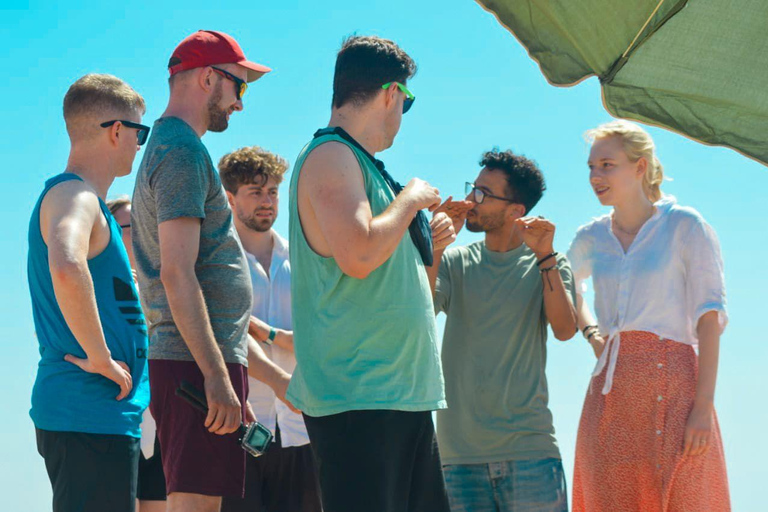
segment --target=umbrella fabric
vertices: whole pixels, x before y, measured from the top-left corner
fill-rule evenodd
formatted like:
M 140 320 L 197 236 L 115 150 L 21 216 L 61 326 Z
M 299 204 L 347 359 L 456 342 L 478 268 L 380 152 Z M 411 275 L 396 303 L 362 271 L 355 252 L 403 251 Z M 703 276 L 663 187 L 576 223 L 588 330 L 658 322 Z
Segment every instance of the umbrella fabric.
M 613 115 L 667 128 L 707 144 L 727 146 L 768 165 L 768 17 L 768 0 L 477 0 L 483 7 L 495 14 L 500 23 L 513 33 L 538 63 L 547 80 L 553 85 L 571 86 L 591 76 L 598 76 L 601 82 L 604 106 Z

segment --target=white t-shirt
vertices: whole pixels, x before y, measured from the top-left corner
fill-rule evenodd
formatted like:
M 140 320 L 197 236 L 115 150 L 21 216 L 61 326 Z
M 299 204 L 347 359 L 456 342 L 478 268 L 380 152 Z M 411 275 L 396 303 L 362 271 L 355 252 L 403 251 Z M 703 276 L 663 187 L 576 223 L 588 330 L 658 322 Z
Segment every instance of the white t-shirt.
M 610 391 L 620 344 L 620 332 L 633 331 L 651 332 L 662 338 L 698 347 L 696 328 L 700 317 L 710 311 L 718 311 L 722 333 L 727 323 L 723 263 L 718 240 L 714 231 L 694 209 L 677 205 L 673 197 L 666 196 L 655 204 L 656 212 L 641 228 L 626 253 L 612 230 L 612 215 L 602 216 L 579 229 L 567 254 L 579 289 L 583 289 L 583 281 L 592 276 L 595 293 L 595 309 L 601 333 L 607 336 L 607 345 L 595 369 L 595 376 L 608 364 L 608 372 L 603 394 Z
M 287 241 L 271 230 L 274 242 L 269 276 L 254 256 L 246 252 L 253 289 L 253 305 L 252 314 L 274 328 L 292 330 L 290 265 Z M 307 445 L 309 441 L 302 416 L 293 412 L 281 401 L 277 399 L 272 389 L 262 382 L 249 377 L 249 401 L 259 422 L 274 432 L 277 423 L 280 427 L 282 447 Z M 289 373 L 293 373 L 296 363 L 294 354 L 276 345 L 269 346 L 262 344 L 265 353 L 279 366 Z

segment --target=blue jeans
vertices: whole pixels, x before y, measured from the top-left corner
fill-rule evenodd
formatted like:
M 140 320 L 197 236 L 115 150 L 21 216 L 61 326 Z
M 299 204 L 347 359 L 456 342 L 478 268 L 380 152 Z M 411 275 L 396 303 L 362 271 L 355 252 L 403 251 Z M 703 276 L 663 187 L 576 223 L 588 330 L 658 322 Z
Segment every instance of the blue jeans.
M 453 512 L 568 512 L 566 484 L 561 459 L 549 459 L 495 462 L 494 463 L 447 465 L 443 467 L 451 510 Z

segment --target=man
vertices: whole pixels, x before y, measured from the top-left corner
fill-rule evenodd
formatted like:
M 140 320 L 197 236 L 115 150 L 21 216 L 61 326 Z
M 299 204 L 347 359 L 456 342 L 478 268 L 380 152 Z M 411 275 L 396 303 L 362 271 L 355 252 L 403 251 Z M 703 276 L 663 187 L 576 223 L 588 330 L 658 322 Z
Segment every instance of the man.
M 484 240 L 447 251 L 429 271 L 435 292 L 435 311 L 447 314 L 442 350 L 448 408 L 437 412 L 437 432 L 452 510 L 494 511 L 567 511 L 566 485 L 550 412 L 545 371 L 547 324 L 559 340 L 569 340 L 576 331 L 575 294 L 572 273 L 566 258 L 553 251 L 554 224 L 542 218 L 528 216 L 545 191 L 544 177 L 534 162 L 509 151 L 485 153 L 480 163 L 483 168 L 473 184 L 467 184 L 467 201 L 446 204 L 443 208 L 451 215 L 457 232 L 466 220 L 468 231 L 485 233 Z
M 72 147 L 65 172 L 48 180 L 33 212 L 29 229 L 28 275 L 34 318 L 41 356 L 33 391 L 31 415 L 36 428 L 38 450 L 45 462 L 53 490 L 53 511 L 60 512 L 133 511 L 135 504 L 141 416 L 149 401 L 146 358 L 147 334 L 127 255 L 120 239 L 120 229 L 104 202 L 114 178 L 129 175 L 139 146 L 145 142 L 150 128 L 139 124 L 145 111 L 144 99 L 126 83 L 112 75 L 89 74 L 74 82 L 64 98 L 64 118 Z
M 263 342 L 266 354 L 287 373 L 293 372 L 296 362 L 293 352 L 291 312 L 291 273 L 287 243 L 272 227 L 277 218 L 279 202 L 279 188 L 289 164 L 280 157 L 256 147 L 244 147 L 225 156 L 219 161 L 219 172 L 234 214 L 234 223 L 246 253 L 253 287 L 252 332 L 255 338 Z M 250 377 L 248 400 L 259 420 L 276 434 L 276 443 L 260 458 L 248 458 L 246 465 L 246 486 L 244 499 L 226 498 L 223 503 L 222 512 L 278 511 L 293 512 L 317 512 L 321 510 L 316 473 L 308 436 L 302 417 L 276 398 L 273 389 Z
M 298 157 L 290 188 L 290 228 L 293 319 L 297 365 L 288 390 L 288 399 L 303 412 L 318 469 L 323 507 L 330 511 L 447 511 L 447 502 L 430 411 L 445 407 L 442 376 L 437 352 L 434 318 L 425 264 L 433 258 L 431 242 L 438 250 L 456 239 L 449 219 L 444 213 L 433 219 L 431 229 L 421 210 L 440 206 L 438 190 L 415 178 L 402 190 L 373 155 L 392 146 L 403 116 L 415 99 L 405 85 L 415 72 L 415 62 L 393 42 L 376 37 L 351 37 L 345 41 L 337 57 L 333 88 L 333 106 L 329 127 L 319 131 Z
M 155 422 L 148 407 L 144 412 L 141 425 L 140 451 L 138 464 L 137 507 L 140 512 L 166 512 L 166 491 L 159 442 L 156 436 Z M 122 241 L 126 249 L 135 280 L 136 275 L 132 244 L 131 212 L 132 208 L 130 197 L 122 196 L 106 202 L 107 206 L 121 229 Z
M 142 299 L 148 319 L 150 340 L 149 368 L 152 391 L 151 413 L 156 420 L 168 495 L 168 511 L 219 511 L 222 496 L 243 496 L 245 453 L 238 445 L 236 431 L 246 415 L 247 368 L 284 390 L 289 376 L 267 361 L 259 347 L 249 344 L 247 336 L 252 296 L 247 264 L 232 222 L 232 215 L 221 182 L 201 138 L 207 131 L 222 132 L 227 128 L 230 115 L 243 109 L 242 97 L 248 84 L 268 72 L 270 68 L 248 61 L 234 39 L 220 32 L 198 31 L 181 42 L 169 61 L 171 99 L 162 117 L 157 120 L 137 177 L 132 210 L 133 245 Z M 182 381 L 186 381 L 205 392 L 209 411 L 206 417 L 174 394 Z

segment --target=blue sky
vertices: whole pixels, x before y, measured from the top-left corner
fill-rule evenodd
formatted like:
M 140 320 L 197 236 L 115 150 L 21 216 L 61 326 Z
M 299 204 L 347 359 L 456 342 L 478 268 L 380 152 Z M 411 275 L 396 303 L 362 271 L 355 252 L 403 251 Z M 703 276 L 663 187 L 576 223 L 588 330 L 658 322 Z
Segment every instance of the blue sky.
M 175 45 L 188 34 L 201 28 L 226 31 L 237 38 L 249 58 L 273 67 L 275 71 L 252 86 L 245 98 L 245 111 L 234 115 L 228 131 L 203 138 L 215 160 L 236 147 L 259 145 L 293 160 L 317 127 L 325 126 L 329 117 L 334 58 L 343 38 L 351 34 L 373 34 L 394 39 L 417 60 L 419 72 L 408 85 L 418 99 L 406 117 L 394 147 L 379 156 L 402 183 L 417 175 L 438 187 L 444 195 L 462 195 L 464 182 L 475 178 L 481 153 L 495 146 L 512 149 L 538 161 L 547 178 L 548 190 L 536 211 L 557 223 L 556 250 L 565 251 L 578 226 L 605 212 L 588 187 L 584 131 L 610 118 L 601 105 L 598 82 L 593 78 L 574 88 L 560 89 L 548 85 L 519 43 L 472 0 L 445 0 L 439 3 L 396 0 L 359 2 L 269 1 L 242 3 L 243 9 L 224 10 L 199 1 L 139 3 L 3 1 L 0 7 L 0 35 L 4 41 L 2 91 L 4 122 L 0 124 L 0 147 L 5 169 L 0 194 L 1 236 L 0 275 L 4 331 L 0 396 L 2 404 L 0 486 L 4 510 L 50 511 L 50 490 L 42 459 L 36 453 L 33 426 L 28 415 L 30 393 L 38 357 L 26 279 L 26 240 L 29 215 L 45 179 L 64 170 L 69 147 L 61 114 L 61 102 L 69 84 L 87 72 L 109 72 L 126 80 L 142 94 L 148 103 L 147 125 L 162 113 L 168 96 L 166 63 Z M 719 234 L 725 261 L 730 323 L 722 341 L 717 406 L 727 459 L 734 511 L 759 511 L 768 450 L 761 436 L 767 423 L 764 374 L 768 358 L 760 316 L 768 280 L 759 265 L 768 247 L 764 195 L 768 187 L 768 169 L 729 150 L 707 147 L 663 130 L 651 129 L 667 174 L 675 180 L 665 183 L 663 190 L 700 211 Z M 570 487 L 577 424 L 594 358 L 587 344 L 579 336 L 566 343 L 550 341 L 548 366 L 551 406 Z M 118 179 L 110 195 L 131 194 L 134 177 Z M 287 234 L 287 200 L 283 201 L 276 229 Z M 478 235 L 462 232 L 458 243 L 474 242 Z

